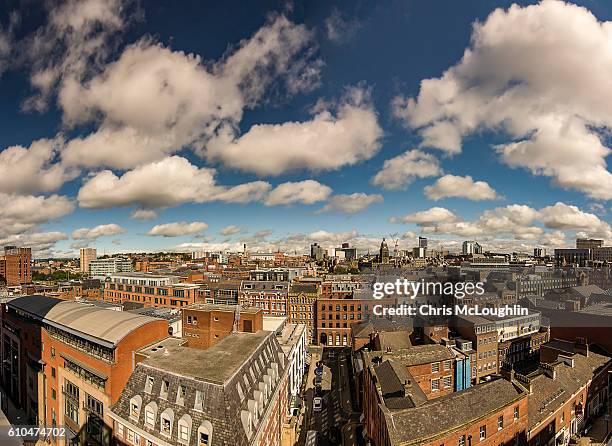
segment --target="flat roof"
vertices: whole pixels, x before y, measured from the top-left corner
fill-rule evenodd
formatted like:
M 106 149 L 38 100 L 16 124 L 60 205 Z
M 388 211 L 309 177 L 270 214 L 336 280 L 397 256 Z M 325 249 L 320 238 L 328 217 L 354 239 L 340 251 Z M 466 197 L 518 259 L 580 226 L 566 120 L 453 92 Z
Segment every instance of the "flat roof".
M 133 331 L 149 323 L 158 321 L 161 319 L 120 311 L 111 310 L 91 305 L 36 295 L 15 298 L 8 303 L 9 307 L 23 312 L 47 324 L 74 334 L 110 348 L 114 347 L 125 337 Z
M 195 303 L 182 307 L 182 310 L 189 310 L 212 311 L 221 311 L 234 313 L 237 305 L 216 304 L 202 303 Z M 240 306 L 240 312 L 243 313 L 256 314 L 263 310 L 259 308 L 250 306 Z
M 180 346 L 168 346 L 155 352 L 150 352 L 150 357 L 142 362 L 143 365 L 178 375 L 223 385 L 273 333 L 266 331 L 259 331 L 255 333 L 234 333 L 228 336 L 212 347 L 205 350 Z

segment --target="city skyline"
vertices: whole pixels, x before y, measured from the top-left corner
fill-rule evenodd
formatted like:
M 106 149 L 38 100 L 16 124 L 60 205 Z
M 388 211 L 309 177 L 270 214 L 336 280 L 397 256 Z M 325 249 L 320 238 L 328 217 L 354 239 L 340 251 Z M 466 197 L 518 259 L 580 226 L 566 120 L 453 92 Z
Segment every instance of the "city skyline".
M 0 84 L 4 127 L 0 141 L 0 243 L 32 247 L 34 256 L 76 257 L 81 247 L 96 247 L 99 254 L 121 252 L 240 250 L 245 242 L 251 249 L 307 252 L 312 242 L 334 247 L 346 242 L 363 249 L 377 249 L 382 238 L 400 239 L 400 248 L 413 248 L 420 234 L 433 241 L 433 246 L 459 251 L 464 240 L 477 240 L 485 250 L 532 251 L 534 247 L 572 247 L 576 237 L 600 238 L 611 244 L 612 174 L 606 164 L 609 155 L 607 131 L 612 127 L 612 118 L 607 112 L 611 6 L 588 3 L 586 7 L 552 0 L 529 6 L 510 6 L 512 2 L 447 4 L 448 14 L 435 15 L 435 6 L 409 2 L 319 4 L 278 2 L 222 8 L 192 2 L 179 9 L 166 2 L 133 3 L 116 0 L 90 0 L 86 2 L 69 1 L 50 11 L 5 8 L 0 19 Z

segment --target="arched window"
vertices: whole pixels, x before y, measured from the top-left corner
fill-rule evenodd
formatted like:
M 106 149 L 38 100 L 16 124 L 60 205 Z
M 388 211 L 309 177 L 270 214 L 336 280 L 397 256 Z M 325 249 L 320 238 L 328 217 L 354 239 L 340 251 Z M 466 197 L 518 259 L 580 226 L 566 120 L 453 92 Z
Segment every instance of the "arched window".
M 146 405 L 145 408 L 145 417 L 144 421 L 146 426 L 153 428 L 155 427 L 155 420 L 157 416 L 158 407 L 156 401 L 152 401 Z
M 198 444 L 197 446 L 210 446 L 212 443 L 212 437 L 213 429 L 212 424 L 206 420 L 202 422 L 198 430 L 197 438 Z
M 183 444 L 188 445 L 190 440 L 192 425 L 192 419 L 189 414 L 185 414 L 178 420 L 178 441 Z
M 140 413 L 142 405 L 142 397 L 139 395 L 134 395 L 130 400 L 130 417 L 134 419 L 138 420 Z
M 174 418 L 174 414 L 172 408 L 167 408 L 161 413 L 160 418 L 160 432 L 164 435 L 171 437 Z

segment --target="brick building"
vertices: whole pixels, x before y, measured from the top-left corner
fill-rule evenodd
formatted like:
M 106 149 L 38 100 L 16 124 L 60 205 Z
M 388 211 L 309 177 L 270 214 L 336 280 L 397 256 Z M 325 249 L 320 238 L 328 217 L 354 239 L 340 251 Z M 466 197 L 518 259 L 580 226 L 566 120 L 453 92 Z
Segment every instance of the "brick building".
M 275 316 L 285 316 L 287 313 L 289 282 L 285 281 L 265 280 L 250 280 L 242 282 L 239 294 L 239 303 L 260 308 L 264 311 L 264 314 Z
M 187 342 L 187 346 L 204 349 L 211 347 L 235 331 L 253 333 L 263 329 L 263 310 L 257 308 L 232 305 L 208 304 L 194 304 L 183 308 L 182 315 L 182 326 L 183 336 Z
M 357 323 L 383 317 L 374 315 L 373 311 L 374 305 L 379 305 L 383 308 L 394 307 L 398 301 L 394 298 L 386 298 L 378 300 L 370 299 L 354 299 L 351 293 L 348 297 L 342 298 L 326 298 L 322 296 L 316 301 L 316 339 L 318 344 L 330 346 L 350 346 L 351 342 L 351 325 Z
M 122 312 L 101 309 L 90 305 L 38 296 L 26 296 L 13 299 L 2 307 L 2 356 L 5 362 L 2 371 L 3 387 L 14 404 L 27 412 L 30 423 L 48 426 L 67 426 L 69 439 L 79 434 L 81 440 L 94 430 L 100 435 L 109 435 L 110 418 L 107 411 L 118 398 L 129 378 L 135 363 L 134 352 L 144 346 L 167 336 L 168 324 L 164 320 Z
M 196 302 L 200 285 L 179 282 L 179 276 L 158 275 L 142 273 L 119 273 L 111 275 L 104 285 L 103 300 L 114 303 L 123 303 L 128 302 L 139 303 L 146 307 L 179 309 Z
M 16 286 L 32 282 L 31 265 L 32 256 L 31 252 L 31 248 L 21 248 L 14 246 L 6 246 L 4 249 L 4 255 L 0 257 L 0 278 L 3 278 L 7 286 Z
M 456 316 L 454 326 L 455 330 L 464 338 L 472 341 L 472 346 L 476 351 L 476 362 L 472 364 L 472 377 L 477 384 L 486 376 L 499 373 L 498 354 L 498 335 L 495 323 L 480 316 Z
M 364 384 L 363 409 L 365 433 L 375 446 L 402 446 L 479 445 L 492 446 L 516 444 L 524 444 L 526 438 L 528 393 L 522 386 L 505 379 L 499 379 L 433 399 L 427 399 L 410 372 L 393 359 L 381 359 L 376 352 L 364 352 Z
M 114 436 L 121 442 L 138 446 L 157 445 L 228 445 L 279 445 L 286 419 L 288 404 L 288 363 L 274 334 L 266 331 L 254 333 L 234 333 L 207 350 L 203 350 L 180 346 L 171 346 L 157 351 L 138 364 L 119 400 L 112 408 L 110 415 L 114 422 Z
M 318 289 L 316 284 L 300 283 L 299 282 L 291 285 L 289 289 L 288 298 L 288 310 L 287 314 L 289 323 L 302 324 L 307 325 L 309 343 L 315 339 L 315 326 L 316 302 L 318 294 Z

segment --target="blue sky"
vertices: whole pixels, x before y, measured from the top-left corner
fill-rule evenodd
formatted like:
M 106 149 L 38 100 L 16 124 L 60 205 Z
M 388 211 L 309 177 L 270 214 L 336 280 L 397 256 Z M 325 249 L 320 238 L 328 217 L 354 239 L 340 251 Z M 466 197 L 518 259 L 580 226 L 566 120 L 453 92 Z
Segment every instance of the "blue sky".
M 612 239 L 609 218 L 612 189 L 607 142 L 612 120 L 605 106 L 612 77 L 607 70 L 612 49 L 603 23 L 611 19 L 612 9 L 606 2 L 528 2 L 455 1 L 311 2 L 181 2 L 92 0 L 63 2 L 40 8 L 19 9 L 16 2 L 5 2 L 0 19 L 0 122 L 0 204 L 0 241 L 33 245 L 40 255 L 71 255 L 80 246 L 96 246 L 101 252 L 236 249 L 243 241 L 257 249 L 305 249 L 312 240 L 331 246 L 346 240 L 364 248 L 376 246 L 381 237 L 401 238 L 400 246 L 410 248 L 421 233 L 452 250 L 464 239 L 479 239 L 486 248 L 530 251 L 534 246 L 572 246 L 575 234 Z M 138 208 L 156 216 L 146 220 L 130 218 Z M 177 174 L 167 182 L 154 175 L 169 168 Z

